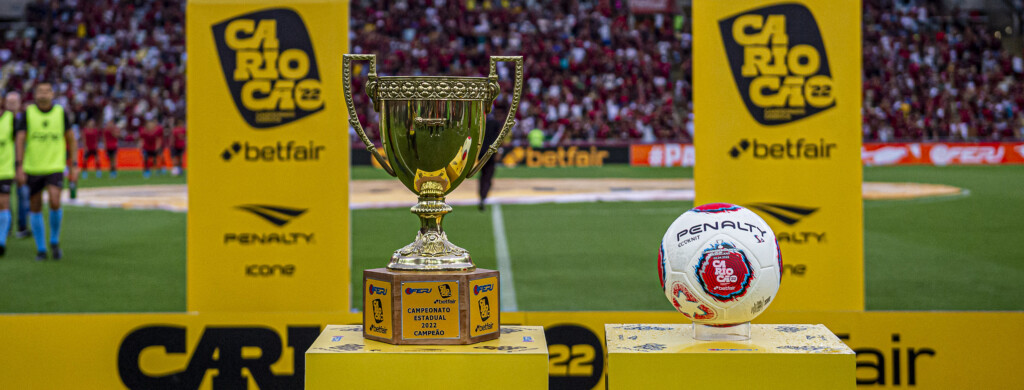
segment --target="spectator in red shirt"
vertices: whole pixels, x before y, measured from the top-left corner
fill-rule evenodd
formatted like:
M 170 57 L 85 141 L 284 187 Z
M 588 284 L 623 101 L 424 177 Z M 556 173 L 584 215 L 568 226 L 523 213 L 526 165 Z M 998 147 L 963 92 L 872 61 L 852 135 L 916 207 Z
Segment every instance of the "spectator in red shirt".
M 118 145 L 119 139 L 121 135 L 121 131 L 117 125 L 112 121 L 107 121 L 102 131 L 105 147 L 109 163 L 110 177 L 115 179 L 117 175 L 117 165 Z
M 93 119 L 89 119 L 86 124 L 81 133 L 82 135 L 84 155 L 81 161 L 82 175 L 83 179 L 88 177 L 87 170 L 90 159 L 94 160 L 94 167 L 97 178 L 101 177 L 100 164 L 98 155 L 99 145 L 99 141 L 101 134 L 100 130 L 96 126 L 96 121 Z
M 177 124 L 173 128 L 171 138 L 171 148 L 174 167 L 172 170 L 172 175 L 177 176 L 181 174 L 182 170 L 182 159 L 186 146 L 186 128 L 184 120 L 176 121 L 172 120 L 172 124 Z
M 143 128 L 139 131 L 140 135 L 140 145 L 143 155 L 143 162 L 144 168 L 143 175 L 146 180 L 151 176 L 151 168 L 157 163 L 159 151 L 162 150 L 163 136 L 164 132 L 162 126 L 158 125 L 155 119 L 150 119 Z
M 174 123 L 173 119 L 170 119 L 165 121 L 159 126 L 161 130 L 160 133 L 161 142 L 157 154 L 156 166 L 160 169 L 158 171 L 160 175 L 167 175 L 167 168 L 170 164 L 170 157 L 166 151 L 172 147 L 171 131 L 174 127 Z

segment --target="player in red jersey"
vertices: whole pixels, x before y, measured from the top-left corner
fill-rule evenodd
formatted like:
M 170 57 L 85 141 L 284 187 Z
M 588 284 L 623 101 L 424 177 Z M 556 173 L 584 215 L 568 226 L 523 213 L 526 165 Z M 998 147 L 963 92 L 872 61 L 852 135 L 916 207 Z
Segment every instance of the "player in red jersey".
M 99 143 L 101 132 L 96 126 L 96 121 L 93 119 L 89 119 L 86 124 L 81 133 L 82 137 L 84 154 L 81 163 L 81 178 L 88 178 L 87 169 L 91 158 L 94 162 L 94 167 L 97 178 L 101 177 L 100 164 L 98 153 L 99 149 Z
M 119 140 L 121 137 L 121 129 L 112 121 L 108 121 L 103 128 L 102 133 L 105 148 L 110 166 L 109 171 L 111 178 L 116 178 L 117 174 L 117 166 L 118 146 Z
M 174 120 L 167 120 L 159 127 L 162 129 L 161 134 L 161 148 L 158 150 L 156 166 L 160 169 L 158 171 L 160 175 L 166 175 L 168 172 L 168 166 L 171 165 L 171 160 L 168 149 L 170 149 L 172 145 L 172 140 L 171 131 L 174 126 Z
M 163 136 L 164 132 L 162 126 L 158 125 L 155 119 L 150 119 L 140 131 L 140 148 L 143 154 L 143 164 L 144 166 L 143 177 L 147 179 L 151 176 L 151 168 L 155 165 L 158 160 L 158 155 L 163 146 Z
M 172 120 L 172 124 L 177 124 L 173 128 L 171 138 L 171 154 L 174 166 L 172 170 L 172 176 L 179 176 L 182 172 L 182 161 L 183 155 L 186 145 L 186 129 L 184 120 Z

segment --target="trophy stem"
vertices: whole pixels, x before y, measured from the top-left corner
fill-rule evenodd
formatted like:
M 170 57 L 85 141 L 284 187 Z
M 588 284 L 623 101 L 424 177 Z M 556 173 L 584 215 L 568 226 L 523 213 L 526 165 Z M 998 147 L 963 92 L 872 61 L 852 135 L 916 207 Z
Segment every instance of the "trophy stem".
M 395 252 L 387 268 L 394 270 L 438 271 L 467 270 L 472 270 L 476 268 L 466 250 L 449 242 L 442 226 L 442 220 L 444 215 L 452 211 L 451 206 L 447 205 L 442 193 L 434 193 L 426 191 L 419 196 L 419 202 L 410 210 L 420 218 L 421 227 L 414 241 L 408 245 Z

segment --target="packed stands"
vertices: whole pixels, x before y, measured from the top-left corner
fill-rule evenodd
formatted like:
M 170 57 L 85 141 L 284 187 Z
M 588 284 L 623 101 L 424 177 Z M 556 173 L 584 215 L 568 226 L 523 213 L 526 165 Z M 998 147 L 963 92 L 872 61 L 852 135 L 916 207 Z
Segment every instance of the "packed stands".
M 621 2 L 589 1 L 555 2 L 504 0 L 461 0 L 384 1 L 356 0 L 351 3 L 351 51 L 378 54 L 381 75 L 486 75 L 489 55 L 523 55 L 526 59 L 524 94 L 513 139 L 525 141 L 529 129 L 544 129 L 550 144 L 692 141 L 693 125 L 690 48 L 692 40 L 688 10 L 680 14 L 631 15 Z M 1024 139 L 1024 86 L 1018 82 L 1024 73 L 1022 53 L 1005 49 L 1000 33 L 992 30 L 978 12 L 945 8 L 937 1 L 863 0 L 863 131 L 865 141 L 995 140 Z M 131 138 L 148 117 L 164 122 L 184 117 L 185 73 L 184 1 L 102 0 L 33 1 L 27 8 L 23 26 L 5 28 L 0 37 L 0 90 L 26 92 L 36 79 L 57 80 L 58 102 L 72 109 L 79 127 L 89 118 L 120 123 Z M 361 92 L 362 77 L 355 77 L 357 106 L 366 129 L 375 137 L 377 117 Z M 503 91 L 511 91 L 511 69 L 505 63 L 500 66 Z M 511 95 L 503 93 L 498 103 L 507 105 Z

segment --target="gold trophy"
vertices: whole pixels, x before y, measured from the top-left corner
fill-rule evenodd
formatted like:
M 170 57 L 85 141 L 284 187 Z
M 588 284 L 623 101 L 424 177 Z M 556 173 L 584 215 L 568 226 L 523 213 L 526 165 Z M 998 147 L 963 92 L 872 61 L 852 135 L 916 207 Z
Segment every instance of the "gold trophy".
M 489 77 L 376 76 L 376 55 L 345 54 L 343 58 L 343 85 L 350 123 L 373 156 L 389 174 L 399 179 L 420 200 L 410 210 L 420 218 L 420 228 L 413 243 L 395 251 L 387 268 L 364 270 L 364 337 L 393 344 L 469 344 L 499 338 L 498 271 L 475 268 L 468 251 L 449 242 L 442 226 L 442 218 L 453 209 L 445 203 L 445 197 L 467 178 L 472 176 L 491 158 L 511 129 L 520 100 L 523 76 L 522 56 L 491 56 Z M 500 61 L 514 62 L 516 70 L 512 104 L 498 138 L 481 158 L 477 159 L 484 138 L 485 118 L 500 91 L 495 65 Z M 386 158 L 380 154 L 364 132 L 357 116 L 351 93 L 352 61 L 369 61 L 368 80 L 364 88 L 380 118 L 380 133 Z

